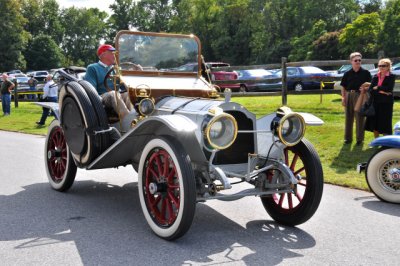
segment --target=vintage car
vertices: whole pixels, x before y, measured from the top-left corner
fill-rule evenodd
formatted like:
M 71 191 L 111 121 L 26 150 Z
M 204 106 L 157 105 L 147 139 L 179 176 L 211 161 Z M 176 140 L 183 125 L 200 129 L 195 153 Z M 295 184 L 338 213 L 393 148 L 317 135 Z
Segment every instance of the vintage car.
M 294 112 L 288 107 L 279 108 L 276 112 L 258 118 L 241 105 L 230 101 L 230 91 L 225 92 L 225 99 L 219 97 L 214 87 L 201 76 L 202 57 L 200 41 L 196 36 L 186 35 L 120 31 L 115 39 L 117 65 L 109 76 L 113 81 L 114 87 L 109 89 L 117 92 L 122 83 L 128 91 L 135 108 L 131 113 L 118 121 L 108 114 L 95 90 L 89 83 L 61 70 L 58 79 L 60 90 L 59 103 L 36 103 L 53 109 L 56 119 L 50 124 L 45 144 L 45 165 L 49 182 L 53 189 L 66 192 L 74 182 L 77 167 L 90 170 L 132 165 L 137 173 L 140 202 L 145 219 L 154 233 L 163 239 L 172 240 L 183 236 L 191 226 L 196 208 L 196 203 L 214 199 L 231 201 L 247 196 L 259 196 L 269 215 L 278 222 L 290 226 L 301 224 L 311 218 L 319 206 L 323 190 L 323 173 L 319 157 L 312 144 L 303 137 L 307 125 L 322 125 L 323 121 L 311 114 Z M 198 63 L 198 71 L 169 71 L 194 60 Z M 237 186 L 235 192 L 229 192 L 233 186 Z

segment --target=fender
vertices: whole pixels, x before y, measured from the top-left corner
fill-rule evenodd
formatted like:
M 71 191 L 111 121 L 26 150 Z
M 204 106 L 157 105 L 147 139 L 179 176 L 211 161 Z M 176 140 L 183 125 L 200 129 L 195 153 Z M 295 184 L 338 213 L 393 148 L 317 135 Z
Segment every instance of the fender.
M 54 114 L 56 119 L 59 120 L 60 120 L 59 113 L 59 105 L 58 103 L 50 102 L 35 102 L 34 104 L 38 105 L 42 107 L 48 108 L 52 110 Z
M 161 116 L 151 117 L 146 118 L 140 122 L 104 152 L 87 167 L 88 170 L 93 169 L 98 169 L 122 166 L 132 163 L 136 171 L 140 159 L 141 153 L 148 141 L 155 136 L 170 136 L 176 139 L 178 139 L 190 157 L 192 162 L 199 163 L 206 163 L 207 161 L 203 152 L 202 147 L 196 136 L 197 126 L 195 123 L 186 117 L 181 115 L 165 115 Z
M 388 135 L 390 136 L 385 136 L 374 139 L 369 145 L 370 146 L 374 147 L 378 146 L 382 146 L 396 148 L 400 148 L 400 135 Z

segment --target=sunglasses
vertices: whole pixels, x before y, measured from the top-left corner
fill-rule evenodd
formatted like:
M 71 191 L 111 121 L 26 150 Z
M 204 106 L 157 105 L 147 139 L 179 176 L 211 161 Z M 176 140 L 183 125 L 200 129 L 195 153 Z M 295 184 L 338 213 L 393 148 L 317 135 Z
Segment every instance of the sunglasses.
M 355 59 L 357 60 L 352 60 L 355 62 L 361 62 L 361 59 Z
M 381 68 L 385 67 L 388 67 L 388 65 L 378 65 L 378 67 L 383 67 Z

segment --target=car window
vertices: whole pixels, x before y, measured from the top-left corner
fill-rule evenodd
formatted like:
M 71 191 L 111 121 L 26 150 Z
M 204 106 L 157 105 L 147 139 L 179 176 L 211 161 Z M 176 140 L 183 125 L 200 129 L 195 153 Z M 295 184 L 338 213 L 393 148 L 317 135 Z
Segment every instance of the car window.
M 34 74 L 37 76 L 42 76 L 46 75 L 47 77 L 48 73 L 48 72 L 43 71 L 39 71 Z
M 287 70 L 287 74 L 288 76 L 292 76 L 298 74 L 298 70 L 295 68 L 288 68 Z
M 320 73 L 324 73 L 326 72 L 321 69 L 316 67 L 301 67 L 301 69 L 302 69 L 304 73 L 309 74 Z
M 252 70 L 248 70 L 249 74 L 253 76 L 262 76 L 273 75 L 272 72 L 269 71 L 264 69 L 254 69 Z

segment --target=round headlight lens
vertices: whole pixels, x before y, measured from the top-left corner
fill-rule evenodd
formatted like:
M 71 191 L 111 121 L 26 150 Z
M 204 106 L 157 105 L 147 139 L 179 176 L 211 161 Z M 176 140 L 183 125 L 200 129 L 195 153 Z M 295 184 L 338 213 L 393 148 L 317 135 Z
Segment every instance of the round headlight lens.
M 141 115 L 147 116 L 152 114 L 154 110 L 154 103 L 150 98 L 146 98 L 142 100 L 141 100 L 139 104 L 139 108 L 138 109 Z
M 287 115 L 286 115 L 280 120 L 278 128 L 278 136 L 282 143 L 283 143 L 288 146 L 292 146 L 297 144 L 303 137 L 305 132 L 305 124 L 304 120 L 302 116 L 296 113 L 291 113 Z
M 236 138 L 237 134 L 237 123 L 233 116 L 224 113 L 212 118 L 206 127 L 205 134 L 208 143 L 211 148 L 218 149 L 225 149 L 232 145 Z

